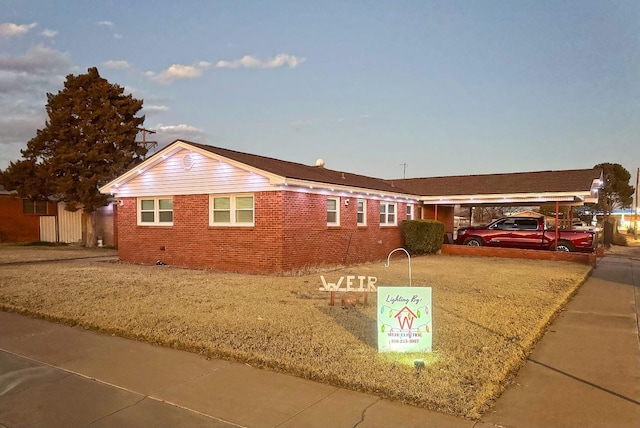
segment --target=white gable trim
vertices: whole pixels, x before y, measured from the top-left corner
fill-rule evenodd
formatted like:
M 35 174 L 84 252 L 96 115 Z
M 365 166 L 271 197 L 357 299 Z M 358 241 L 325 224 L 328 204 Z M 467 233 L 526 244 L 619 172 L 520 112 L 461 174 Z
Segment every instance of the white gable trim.
M 211 159 L 220 161 L 249 172 L 257 174 L 269 179 L 271 184 L 281 184 L 285 183 L 285 177 L 279 176 L 251 166 L 227 158 L 191 145 L 182 141 L 178 140 L 156 153 L 136 167 L 130 170 L 103 186 L 99 188 L 100 193 L 107 194 L 112 194 L 114 189 L 122 186 L 146 171 L 152 168 L 174 154 L 182 150 L 186 150 L 200 154 Z

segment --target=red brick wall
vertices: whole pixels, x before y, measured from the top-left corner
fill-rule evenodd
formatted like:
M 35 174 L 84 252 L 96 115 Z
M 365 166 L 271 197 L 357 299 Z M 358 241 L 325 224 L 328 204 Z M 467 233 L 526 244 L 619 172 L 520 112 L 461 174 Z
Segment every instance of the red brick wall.
M 281 227 L 281 198 L 276 192 L 255 193 L 256 219 L 255 227 L 209 227 L 209 195 L 190 195 L 174 196 L 174 213 L 173 226 L 137 226 L 136 207 L 136 198 L 122 198 L 123 205 L 118 207 L 117 219 L 119 256 L 121 260 L 135 263 L 154 264 L 159 260 L 169 265 L 216 269 L 252 273 L 282 271 L 280 256 L 282 248 Z M 267 212 L 264 207 L 272 207 Z
M 344 205 L 344 197 L 340 202 L 340 226 L 328 228 L 326 220 L 326 196 L 291 192 L 259 192 L 255 195 L 255 227 L 209 227 L 209 195 L 192 195 L 174 196 L 174 221 L 171 227 L 136 226 L 136 198 L 123 198 L 123 205 L 118 207 L 118 246 L 120 259 L 127 262 L 152 264 L 159 260 L 170 265 L 253 273 L 279 273 L 310 266 L 345 264 L 384 259 L 391 250 L 402 245 L 400 227 L 379 227 L 379 203 L 374 200 L 367 201 L 367 227 L 356 226 L 357 203 L 355 198 L 351 198 L 348 206 Z M 406 217 L 405 205 L 398 203 L 398 224 Z
M 1 236 L 9 242 L 27 242 L 38 241 L 40 238 L 40 214 L 23 214 L 22 198 L 2 195 L 0 198 L 0 228 Z M 57 214 L 57 203 L 48 202 L 47 205 L 48 214 L 53 215 Z
M 283 265 L 285 271 L 307 266 L 313 266 L 339 264 L 351 264 L 386 258 L 391 250 L 402 245 L 400 226 L 380 227 L 379 220 L 380 207 L 378 200 L 367 200 L 367 226 L 357 226 L 357 197 L 341 197 L 340 202 L 340 226 L 327 226 L 326 211 L 327 196 L 321 195 L 287 192 L 285 196 L 284 242 Z M 406 205 L 398 203 L 398 225 L 406 218 Z M 348 206 L 343 202 L 347 199 L 350 201 Z
M 595 266 L 596 262 L 596 253 L 590 253 L 560 252 L 557 251 L 539 250 L 507 248 L 485 247 L 471 247 L 463 245 L 443 245 L 441 254 L 454 255 L 488 257 L 511 258 L 545 260 L 566 261 L 587 264 Z

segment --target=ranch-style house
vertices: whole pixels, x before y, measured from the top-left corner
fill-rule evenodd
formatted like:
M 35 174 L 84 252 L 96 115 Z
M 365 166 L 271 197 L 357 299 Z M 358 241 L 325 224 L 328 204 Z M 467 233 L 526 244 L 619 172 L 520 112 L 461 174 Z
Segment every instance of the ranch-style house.
M 251 273 L 282 273 L 321 265 L 350 264 L 383 259 L 395 248 L 402 246 L 401 222 L 407 219 L 436 219 L 445 223 L 445 231 L 453 233 L 453 206 L 488 203 L 533 204 L 552 201 L 577 205 L 593 200 L 601 173 L 594 169 L 535 173 L 510 174 L 511 179 L 497 178 L 494 192 L 478 187 L 479 176 L 386 180 L 327 169 L 320 159 L 315 167 L 181 140 L 177 140 L 156 153 L 141 164 L 102 187 L 100 191 L 116 198 L 119 259 L 126 262 L 152 264 L 159 262 L 170 265 Z M 517 185 L 529 187 L 525 192 Z

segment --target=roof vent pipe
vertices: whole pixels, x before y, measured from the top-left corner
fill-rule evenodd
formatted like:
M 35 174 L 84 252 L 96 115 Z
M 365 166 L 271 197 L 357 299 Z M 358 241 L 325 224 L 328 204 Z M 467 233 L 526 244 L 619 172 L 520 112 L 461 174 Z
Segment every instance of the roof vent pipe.
M 323 168 L 324 168 L 325 164 L 324 160 L 322 158 L 318 158 L 316 161 L 316 167 Z

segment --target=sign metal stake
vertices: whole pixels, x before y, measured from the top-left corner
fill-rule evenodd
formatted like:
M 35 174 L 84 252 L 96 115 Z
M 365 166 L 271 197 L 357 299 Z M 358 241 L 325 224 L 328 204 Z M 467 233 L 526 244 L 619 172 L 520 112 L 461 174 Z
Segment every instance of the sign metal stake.
M 385 263 L 385 268 L 388 268 L 390 264 L 390 258 L 393 253 L 397 251 L 404 251 L 406 254 L 408 258 L 408 268 L 409 286 L 411 287 L 412 282 L 411 263 L 411 258 L 409 252 L 404 248 L 400 247 L 393 250 L 389 253 L 386 264 Z

